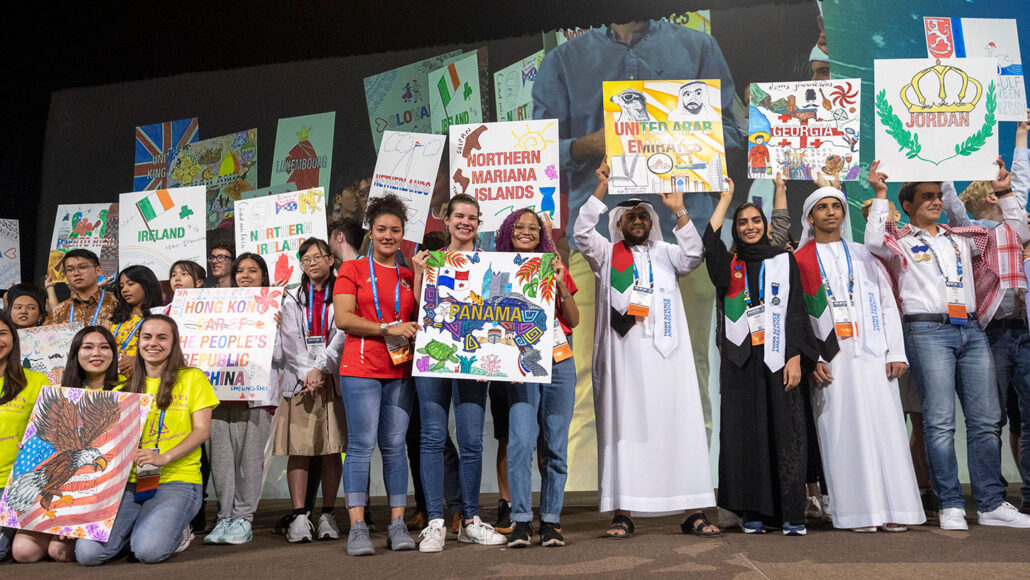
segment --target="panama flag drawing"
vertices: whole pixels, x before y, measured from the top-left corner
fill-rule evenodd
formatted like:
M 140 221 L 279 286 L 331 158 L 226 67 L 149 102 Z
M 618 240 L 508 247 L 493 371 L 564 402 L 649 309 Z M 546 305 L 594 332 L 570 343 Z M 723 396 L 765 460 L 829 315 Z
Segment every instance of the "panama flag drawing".
M 153 192 L 137 202 L 136 205 L 145 221 L 149 222 L 165 212 L 173 208 L 175 204 L 172 199 L 171 195 L 167 189 L 161 189 Z
M 464 291 L 470 289 L 469 276 L 469 271 L 465 270 L 457 270 L 445 267 L 441 269 L 437 284 L 438 288 L 445 287 L 455 291 Z

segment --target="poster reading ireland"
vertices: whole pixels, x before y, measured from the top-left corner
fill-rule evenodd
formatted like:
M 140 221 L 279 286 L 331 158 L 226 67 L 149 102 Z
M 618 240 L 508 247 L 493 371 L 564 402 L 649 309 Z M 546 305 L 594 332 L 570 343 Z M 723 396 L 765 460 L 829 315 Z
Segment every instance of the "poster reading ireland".
M 996 114 L 998 102 L 995 59 L 899 59 L 874 61 L 876 118 L 875 125 L 876 158 L 882 161 L 880 170 L 888 175 L 889 181 L 992 180 L 997 174 L 998 139 Z
M 610 168 L 609 192 L 616 195 L 631 195 L 651 193 L 722 191 L 725 187 L 725 156 L 721 106 L 720 81 L 716 80 L 610 81 L 603 82 L 603 101 L 606 151 Z
M 169 156 L 167 187 L 207 186 L 206 224 L 208 230 L 233 228 L 233 202 L 241 198 L 242 192 L 257 188 L 257 129 L 252 129 L 189 144 L 174 150 Z
M 450 125 L 476 123 L 484 121 L 479 73 L 480 51 L 474 51 L 454 60 L 445 66 L 429 73 L 431 133 L 446 134 Z
M 143 265 L 151 269 L 159 279 L 166 279 L 172 264 L 180 260 L 188 260 L 203 264 L 206 250 L 205 204 L 206 190 L 199 186 L 120 194 L 120 207 L 124 209 L 119 214 L 120 226 L 119 260 L 122 264 Z
M 773 179 L 779 172 L 786 180 L 813 180 L 820 172 L 828 178 L 837 177 L 843 181 L 858 179 L 859 168 L 859 141 L 860 79 L 764 83 L 750 84 L 748 163 L 749 177 L 753 179 Z
M 420 244 L 422 243 L 430 208 L 430 204 L 438 173 L 446 139 L 444 135 L 387 131 L 383 137 L 368 195 L 369 200 L 391 194 L 398 196 L 404 203 L 407 209 L 407 221 L 404 231 L 404 239 Z M 367 219 L 364 228 L 370 229 Z
M 530 208 L 539 213 L 546 213 L 554 224 L 560 223 L 558 121 L 553 119 L 450 126 L 450 154 L 450 184 L 451 196 L 464 193 L 473 196 L 479 201 L 482 213 L 480 231 L 496 231 L 507 216 L 515 209 Z
M 252 252 L 261 255 L 265 260 L 269 269 L 270 283 L 277 284 L 285 280 L 292 286 L 300 283 L 302 271 L 298 253 L 301 244 L 308 238 L 315 237 L 324 240 L 328 240 L 325 196 L 322 187 L 308 190 L 297 191 L 245 200 L 235 202 L 235 228 L 237 252 Z
M 335 112 L 324 113 L 279 119 L 278 123 L 270 184 L 274 186 L 290 183 L 293 190 L 309 189 L 319 187 L 328 189 L 331 171 L 333 142 L 335 123 Z
M 98 256 L 105 276 L 114 275 L 118 270 L 118 228 L 119 220 L 117 203 L 96 203 L 92 204 L 63 204 L 58 206 L 52 236 L 52 240 L 49 254 L 47 275 L 55 282 L 65 282 L 64 272 L 60 265 L 65 254 L 72 249 L 81 248 L 90 250 Z
M 433 251 L 427 264 L 417 321 L 421 330 L 416 334 L 414 375 L 488 380 L 550 382 L 555 314 L 556 281 L 552 265 L 554 255 L 482 252 L 453 252 Z

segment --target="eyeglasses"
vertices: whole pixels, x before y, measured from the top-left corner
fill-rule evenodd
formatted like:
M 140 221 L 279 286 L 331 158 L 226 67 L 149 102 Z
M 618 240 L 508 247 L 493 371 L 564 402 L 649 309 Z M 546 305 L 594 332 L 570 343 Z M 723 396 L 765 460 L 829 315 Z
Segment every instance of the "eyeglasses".
M 221 262 L 230 261 L 233 259 L 229 256 L 223 255 L 210 255 L 208 259 L 210 263 L 211 262 Z
M 63 267 L 66 274 L 73 274 L 77 272 L 81 272 L 85 273 L 96 268 L 96 266 L 90 265 L 81 265 L 79 266 L 73 266 L 71 267 L 67 266 Z
M 516 231 L 527 231 L 533 233 L 537 233 L 542 229 L 536 225 L 532 225 L 516 224 L 513 229 Z
M 324 260 L 329 258 L 329 256 L 324 254 L 315 256 L 305 257 L 300 260 L 303 265 L 310 265 L 317 264 L 319 260 Z

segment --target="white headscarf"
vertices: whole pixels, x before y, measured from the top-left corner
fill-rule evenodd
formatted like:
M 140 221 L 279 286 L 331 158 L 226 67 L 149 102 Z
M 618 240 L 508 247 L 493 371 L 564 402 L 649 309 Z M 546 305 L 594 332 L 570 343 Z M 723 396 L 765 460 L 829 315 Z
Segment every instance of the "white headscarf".
M 802 215 L 802 233 L 797 248 L 798 249 L 814 239 L 814 235 L 812 231 L 812 224 L 808 223 L 808 218 L 813 208 L 817 202 L 824 198 L 831 197 L 838 199 L 841 203 L 845 212 L 845 219 L 848 219 L 848 202 L 845 194 L 836 188 L 826 186 L 818 189 L 807 197 L 804 203 Z
M 651 217 L 652 225 L 649 234 L 649 241 L 659 242 L 663 240 L 658 214 L 650 203 L 637 198 L 631 198 L 622 202 L 609 212 L 609 232 L 612 243 L 617 243 L 624 240 L 624 236 L 621 230 L 618 226 L 619 219 L 629 210 L 639 206 L 645 207 Z

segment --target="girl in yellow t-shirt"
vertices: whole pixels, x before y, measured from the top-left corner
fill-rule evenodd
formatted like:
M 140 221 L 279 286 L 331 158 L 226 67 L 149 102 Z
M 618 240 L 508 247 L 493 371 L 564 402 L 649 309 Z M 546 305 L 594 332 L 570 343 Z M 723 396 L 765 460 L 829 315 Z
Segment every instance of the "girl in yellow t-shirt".
M 135 265 L 123 270 L 118 277 L 117 303 L 112 313 L 110 329 L 116 340 L 118 360 L 117 368 L 120 373 L 126 376 L 131 376 L 137 352 L 138 331 L 144 316 L 152 311 L 154 307 L 162 305 L 164 301 L 160 285 L 155 274 L 147 266 Z

